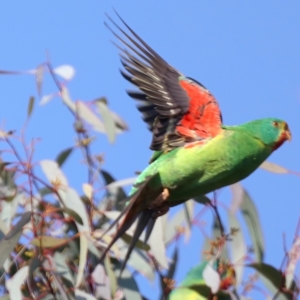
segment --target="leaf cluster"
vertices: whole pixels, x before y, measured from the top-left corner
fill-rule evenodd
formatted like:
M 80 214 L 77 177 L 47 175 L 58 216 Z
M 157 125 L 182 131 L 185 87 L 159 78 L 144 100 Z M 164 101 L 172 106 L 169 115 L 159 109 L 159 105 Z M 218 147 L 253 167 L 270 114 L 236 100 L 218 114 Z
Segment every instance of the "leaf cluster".
M 263 290 L 263 294 L 278 299 L 295 299 L 299 293 L 299 283 L 294 274 L 299 257 L 299 238 L 297 233 L 291 251 L 287 250 L 282 266 L 278 269 L 264 262 L 265 248 L 258 213 L 249 194 L 238 183 L 231 187 L 233 199 L 229 208 L 225 207 L 215 193 L 212 199 L 202 195 L 185 203 L 174 213 L 168 213 L 158 219 L 147 243 L 143 243 L 143 235 L 138 242 L 128 262 L 128 268 L 120 275 L 121 262 L 124 258 L 133 235 L 135 223 L 111 249 L 104 261 L 100 261 L 101 254 L 110 242 L 117 228 L 114 228 L 104 235 L 105 230 L 119 215 L 126 205 L 125 185 L 131 185 L 136 177 L 116 181 L 109 171 L 103 169 L 103 156 L 92 153 L 91 146 L 95 138 L 92 134 L 106 134 L 109 142 L 114 142 L 118 134 L 128 130 L 125 121 L 109 108 L 107 100 L 103 97 L 88 102 L 72 100 L 67 87 L 68 82 L 74 77 L 75 70 L 72 66 L 64 65 L 54 69 L 48 60 L 34 69 L 27 71 L 0 71 L 2 75 L 28 74 L 35 76 L 37 92 L 43 105 L 58 95 L 74 118 L 74 131 L 77 141 L 67 149 L 61 151 L 54 160 L 34 161 L 35 142 L 26 143 L 25 129 L 34 111 L 35 98 L 30 96 L 26 121 L 20 135 L 16 132 L 0 130 L 0 140 L 4 154 L 0 163 L 0 283 L 2 299 L 69 299 L 127 299 L 134 300 L 151 299 L 150 295 L 142 296 L 143 288 L 139 288 L 136 281 L 136 274 L 144 275 L 151 283 L 157 275 L 160 283 L 161 299 L 180 299 L 182 293 L 195 293 L 199 299 L 247 299 L 253 290 Z M 203 246 L 198 245 L 203 257 L 182 283 L 176 283 L 174 277 L 179 265 L 179 244 L 191 238 L 193 226 L 203 232 Z M 75 151 L 80 151 L 87 170 L 87 176 L 81 187 L 72 188 L 62 167 Z M 58 92 L 43 96 L 42 89 L 46 74 L 50 75 L 57 87 Z M 263 168 L 279 173 L 292 173 L 281 167 L 265 162 Z M 203 216 L 211 212 L 214 218 L 210 227 L 203 222 Z M 246 245 L 245 235 L 249 236 L 251 247 Z

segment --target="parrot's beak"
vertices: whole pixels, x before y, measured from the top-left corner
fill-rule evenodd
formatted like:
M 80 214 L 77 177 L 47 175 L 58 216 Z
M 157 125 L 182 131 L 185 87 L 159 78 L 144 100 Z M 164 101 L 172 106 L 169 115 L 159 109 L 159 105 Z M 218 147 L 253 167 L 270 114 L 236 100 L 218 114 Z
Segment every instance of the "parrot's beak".
M 285 123 L 284 127 L 284 131 L 286 139 L 286 140 L 291 141 L 292 137 L 292 135 L 287 123 Z

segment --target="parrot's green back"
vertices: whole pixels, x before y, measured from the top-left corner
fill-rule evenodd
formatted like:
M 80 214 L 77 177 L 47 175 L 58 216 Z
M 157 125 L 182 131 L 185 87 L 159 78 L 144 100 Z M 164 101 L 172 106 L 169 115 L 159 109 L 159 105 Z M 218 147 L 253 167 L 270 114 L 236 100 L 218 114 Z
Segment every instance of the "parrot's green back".
M 160 192 L 164 188 L 169 189 L 170 195 L 167 201 L 169 206 L 174 206 L 196 196 L 203 195 L 215 190 L 242 180 L 249 175 L 272 153 L 278 139 L 279 131 L 273 129 L 271 123 L 275 119 L 261 119 L 238 126 L 223 126 L 223 131 L 218 135 L 205 143 L 195 143 L 186 147 L 181 147 L 164 154 L 159 155 L 157 159 L 150 164 L 138 177 L 131 193 L 136 192 L 138 185 L 145 181 L 148 177 L 158 173 L 157 178 L 151 182 L 151 188 Z

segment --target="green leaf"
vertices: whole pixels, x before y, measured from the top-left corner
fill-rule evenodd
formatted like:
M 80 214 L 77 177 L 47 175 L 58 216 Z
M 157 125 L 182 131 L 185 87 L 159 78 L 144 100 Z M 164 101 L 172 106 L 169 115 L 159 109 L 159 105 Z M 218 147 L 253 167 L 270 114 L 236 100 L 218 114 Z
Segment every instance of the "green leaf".
M 57 211 L 61 211 L 68 214 L 70 216 L 76 221 L 74 222 L 80 223 L 78 224 L 83 225 L 83 223 L 82 219 L 79 215 L 78 213 L 77 213 L 72 209 L 66 207 L 56 208 Z
M 53 72 L 58 75 L 64 79 L 68 81 L 72 79 L 73 78 L 75 74 L 75 70 L 73 66 L 69 65 L 62 65 L 53 69 Z
M 33 272 L 34 274 L 34 271 L 43 266 L 42 265 L 42 264 L 45 259 L 46 258 L 42 257 L 34 256 L 30 261 L 29 266 L 28 279 L 31 284 L 35 282 Z
M 53 258 L 55 262 L 55 271 L 56 275 L 61 277 L 67 281 L 68 285 L 70 288 L 73 287 L 74 283 L 75 283 L 73 275 L 71 272 L 70 268 L 67 264 L 66 261 L 71 260 L 69 259 L 67 251 L 63 251 L 63 252 L 56 251 L 53 257 Z
M 68 186 L 68 182 L 67 179 L 56 161 L 48 160 L 41 160 L 40 163 L 41 168 L 46 177 L 51 184 L 60 185 L 65 187 Z
M 208 287 L 210 287 L 212 293 L 215 294 L 219 291 L 221 283 L 221 279 L 219 274 L 213 267 L 213 263 L 214 265 L 215 258 L 214 258 L 209 262 L 207 263 L 202 273 L 202 275 L 203 279 Z
M 27 114 L 28 119 L 31 115 L 34 107 L 35 99 L 32 95 L 29 99 Z
M 63 102 L 71 111 L 76 112 L 76 106 L 74 102 L 73 102 L 71 98 L 68 90 L 66 86 L 61 86 L 61 88 L 60 95 Z M 78 111 L 77 113 L 79 113 Z
M 39 194 L 42 196 L 45 196 L 53 193 L 53 190 L 50 189 L 45 187 L 46 188 L 42 188 L 39 190 Z
M 20 202 L 25 201 L 23 200 L 27 197 L 21 192 L 15 196 L 12 195 L 10 201 L 2 201 L 1 206 L 0 218 L 1 218 L 0 225 L 1 231 L 5 234 L 9 233 L 8 232 L 8 228 L 10 228 L 12 224 L 12 221 L 16 216 Z M 11 190 L 6 188 L 2 186 L 1 188 L 0 186 L 0 193 L 6 193 L 6 195 L 11 193 Z
M 265 280 L 264 281 L 269 290 L 275 294 L 282 288 L 285 288 L 285 278 L 281 271 L 268 264 L 262 263 L 252 263 L 254 264 L 249 264 L 245 266 L 255 269 Z M 282 292 L 281 294 L 280 292 L 280 297 L 275 298 L 278 299 L 283 299 L 292 300 L 294 296 L 290 293 L 286 292 L 286 293 Z
M 166 226 L 165 237 L 164 239 L 166 244 L 170 243 L 178 234 L 178 228 L 180 228 L 184 224 L 185 226 L 189 226 L 189 225 L 185 223 L 189 222 L 187 219 L 187 212 L 184 208 L 179 210 L 167 221 L 167 224 L 169 225 Z
M 155 270 L 153 265 L 149 263 L 149 258 L 144 251 L 135 248 L 131 254 L 129 259 L 127 263 L 127 265 L 135 269 L 136 271 L 144 276 L 150 280 L 153 281 L 155 277 Z M 128 247 L 120 247 L 120 258 L 123 259 L 127 253 L 127 251 Z M 121 241 L 119 241 L 123 243 L 125 242 Z
M 17 244 L 22 233 L 23 226 L 29 222 L 31 216 L 31 212 L 26 212 L 26 213 L 22 215 L 21 219 L 18 222 L 8 233 L 0 242 L 0 254 L 1 252 L 0 259 L 0 267 L 2 267 L 5 261 L 9 256 L 13 250 L 16 244 Z
M 114 111 L 110 110 L 111 115 L 114 121 L 116 127 L 116 131 L 117 133 L 121 133 L 127 130 L 128 130 L 128 126 L 126 122 L 116 113 Z
M 137 241 L 135 245 L 135 248 L 142 249 L 140 250 L 148 251 L 150 250 L 150 246 L 146 243 L 142 242 L 144 241 L 138 240 Z M 121 238 L 125 243 L 129 245 L 130 244 L 132 240 L 132 235 L 131 237 L 128 233 L 124 233 L 122 237 Z
M 300 246 L 300 237 L 296 237 L 294 240 L 292 247 L 289 252 L 288 255 L 288 262 L 285 270 L 286 278 L 286 284 L 287 288 L 290 288 L 292 285 L 294 279 L 295 269 L 296 271 L 296 266 L 299 261 L 300 257 L 300 250 L 299 252 Z
M 44 105 L 49 102 L 49 101 L 55 97 L 56 97 L 56 94 L 52 93 L 52 94 L 43 95 L 41 99 L 40 100 L 39 105 Z
M 59 153 L 55 160 L 56 160 L 56 161 L 60 167 L 62 166 L 67 159 L 74 149 L 75 148 L 71 147 L 69 148 L 68 148 Z
M 230 209 L 229 209 L 231 213 L 236 214 L 236 212 L 240 210 L 240 207 L 243 200 L 244 194 L 244 190 L 242 186 L 238 181 L 237 183 L 230 185 L 230 189 L 232 194 L 232 199 L 230 205 Z
M 232 213 L 228 212 L 229 223 L 230 229 L 238 229 L 238 230 L 234 235 L 229 243 L 231 250 L 231 260 L 233 263 L 235 267 L 236 279 L 236 285 L 239 286 L 242 280 L 243 275 L 244 263 L 243 263 L 247 255 L 247 249 L 242 231 L 241 225 L 240 224 L 238 220 Z
M 184 205 L 185 218 L 186 222 L 185 238 L 185 242 L 187 242 L 189 240 L 191 233 L 192 224 L 194 208 L 194 202 L 190 200 L 183 203 Z
M 24 73 L 21 71 L 12 71 L 4 70 L 0 70 L 0 74 L 3 75 L 16 75 Z
M 107 135 L 110 142 L 111 143 L 113 143 L 115 140 L 116 132 L 116 128 L 115 123 L 112 116 L 110 111 L 107 105 L 107 102 L 105 98 L 100 98 L 102 99 L 97 99 L 95 102 L 97 106 L 99 112 L 102 118 L 104 123 L 105 131 Z
M 12 163 L 10 162 L 2 162 L 1 160 L 0 165 L 0 172 L 1 174 L 4 170 L 5 166 L 9 165 L 10 164 Z
M 92 282 L 90 283 L 94 285 L 94 290 L 93 295 L 97 297 L 97 299 L 109 300 L 112 299 L 111 295 L 115 295 L 115 291 L 111 293 L 111 287 L 114 286 L 116 290 L 116 281 L 115 283 L 110 281 L 110 278 L 108 278 L 107 271 L 102 264 L 98 264 L 94 269 L 91 275 Z M 108 261 L 108 257 L 105 257 L 105 265 Z M 114 274 L 111 269 L 111 274 L 112 272 L 114 276 Z M 115 281 L 117 280 L 114 277 Z
M 164 241 L 164 236 L 162 219 L 161 218 L 157 218 L 150 236 L 148 242 L 151 248 L 151 253 L 154 257 L 155 259 L 163 269 L 167 269 L 168 267 L 168 260 L 166 254 L 166 249 Z
M 21 286 L 24 282 L 28 276 L 29 268 L 28 266 L 24 266 L 15 273 L 13 277 L 6 281 L 6 287 L 9 292 L 10 298 L 14 300 L 22 300 L 23 298 L 21 290 Z
M 273 173 L 280 174 L 288 174 L 292 172 L 283 167 L 274 163 L 266 161 L 264 161 L 260 166 L 260 168 Z
M 86 103 L 81 101 L 77 101 L 76 104 L 77 112 L 81 119 L 82 119 L 89 124 L 92 125 L 94 130 L 98 132 L 105 133 L 105 127 L 104 125 L 97 115 L 90 109 Z
M 24 226 L 30 221 L 32 212 L 27 212 L 23 214 L 20 219 L 17 223 L 8 233 L 4 238 L 4 240 L 8 240 L 11 239 L 14 235 L 18 235 L 21 231 L 22 233 L 23 226 Z
M 254 251 L 257 262 L 259 262 L 263 261 L 264 253 L 264 244 L 258 213 L 254 204 L 248 193 L 244 190 L 243 195 L 243 200 L 240 207 L 242 215 L 245 221 L 250 234 L 250 237 L 252 241 L 254 249 Z
M 173 279 L 174 277 L 175 272 L 176 270 L 178 259 L 179 254 L 177 245 L 175 245 L 175 248 L 172 256 L 172 260 L 169 266 L 168 272 L 166 276 L 169 279 Z
M 30 243 L 38 247 L 45 248 L 55 248 L 63 245 L 68 243 L 69 241 L 69 239 L 59 238 L 48 236 L 40 236 L 36 238 L 33 238 Z
M 86 208 L 81 199 L 75 190 L 71 188 L 67 187 L 63 191 L 59 191 L 60 196 L 63 202 L 64 206 L 75 211 L 80 217 L 82 221 L 82 225 L 76 222 L 77 229 L 80 234 L 80 245 L 79 264 L 77 273 L 76 286 L 77 287 L 80 285 L 83 278 L 83 275 L 87 259 L 88 249 L 88 239 L 90 236 L 90 230 L 89 217 L 87 213 Z
M 121 277 L 118 277 L 118 284 L 123 290 L 126 300 L 142 300 L 142 297 L 139 290 L 136 282 L 134 278 L 130 272 L 126 269 L 125 269 L 122 274 Z M 117 266 L 118 271 L 119 270 L 121 265 L 119 263 Z
M 101 170 L 100 172 L 107 186 L 106 192 L 107 190 L 107 194 L 106 196 L 108 200 L 112 200 L 114 205 L 116 208 L 116 210 L 120 211 L 124 208 L 126 203 L 122 200 L 126 199 L 126 195 L 124 191 L 121 187 L 115 186 L 110 186 L 111 183 L 115 182 L 115 180 L 113 176 L 108 172 L 104 170 Z
M 4 238 L 5 234 L 9 233 L 8 232 L 8 226 L 6 226 L 6 225 L 2 220 L 1 218 L 0 221 L 0 241 Z M 10 225 L 10 221 L 8 224 Z
M 163 279 L 165 278 L 169 279 L 173 279 L 176 270 L 178 259 L 178 247 L 176 243 L 175 245 L 174 251 L 173 253 L 171 262 L 169 266 L 167 274 L 165 276 L 161 276 L 160 282 L 161 286 L 161 290 L 162 292 L 160 298 L 160 300 L 164 300 L 165 299 L 164 292 L 166 288 L 169 288 Z
M 15 174 L 16 172 L 12 170 L 8 170 L 4 167 L 12 163 L 6 162 L 1 162 L 1 171 L 0 175 L 4 185 L 14 190 L 16 190 L 16 186 L 14 180 Z
M 193 198 L 193 200 L 200 204 L 207 205 L 211 203 L 211 201 L 207 196 L 203 195 L 201 196 L 200 196 Z
M 45 68 L 45 65 L 44 64 L 40 64 L 40 66 L 39 64 L 35 70 L 36 85 L 37 89 L 38 95 L 41 96 L 41 92 L 43 80 Z
M 106 255 L 105 259 L 104 260 L 104 264 L 107 275 L 109 279 L 110 285 L 111 294 L 113 297 L 116 293 L 118 289 L 117 282 L 117 280 L 115 272 L 113 270 L 112 265 L 110 259 L 110 257 Z

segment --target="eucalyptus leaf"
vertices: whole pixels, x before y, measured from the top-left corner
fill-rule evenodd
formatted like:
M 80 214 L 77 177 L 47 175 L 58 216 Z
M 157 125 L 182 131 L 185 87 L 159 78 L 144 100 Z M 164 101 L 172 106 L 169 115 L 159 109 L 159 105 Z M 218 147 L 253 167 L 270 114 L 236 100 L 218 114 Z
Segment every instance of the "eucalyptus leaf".
M 93 283 L 95 286 L 95 295 L 98 299 L 99 297 L 102 299 L 106 300 L 110 300 L 111 298 L 110 285 L 110 281 L 107 275 L 103 266 L 104 265 L 98 264 L 93 271 L 91 276 Z
M 31 115 L 33 111 L 35 100 L 35 99 L 32 95 L 29 99 L 28 107 L 27 112 L 27 117 L 29 118 Z
M 7 280 L 6 281 L 5 283 L 6 287 L 9 292 L 10 298 L 13 300 L 21 300 L 23 299 L 21 289 L 21 285 L 23 284 L 27 277 L 28 276 L 29 268 L 28 266 L 24 266 L 15 273 L 13 277 Z
M 104 260 L 104 264 L 106 271 L 107 275 L 108 275 L 110 287 L 111 293 L 111 295 L 115 295 L 117 293 L 118 287 L 117 282 L 117 278 L 112 266 L 110 259 L 107 255 Z
M 236 285 L 239 286 L 242 281 L 243 277 L 244 262 L 246 258 L 247 254 L 247 247 L 245 241 L 240 223 L 236 217 L 230 212 L 228 212 L 229 225 L 231 230 L 233 229 L 235 230 L 232 239 L 229 243 L 229 246 L 231 250 L 231 260 L 235 267 L 236 279 Z
M 248 231 L 249 231 L 251 240 L 252 240 L 255 255 L 257 262 L 259 262 L 263 261 L 264 253 L 264 244 L 261 227 L 257 210 L 254 203 L 253 202 L 248 193 L 244 190 L 243 199 L 243 200 L 240 207 L 242 214 L 243 217 L 246 223 Z
M 126 195 L 124 191 L 121 186 L 117 186 L 109 185 L 114 182 L 115 182 L 115 180 L 113 176 L 108 172 L 104 170 L 101 170 L 100 172 L 104 180 L 106 185 L 107 185 L 106 190 L 107 193 L 106 196 L 107 199 L 113 201 L 114 207 L 115 205 L 116 210 L 120 211 L 124 208 L 125 204 L 126 203 L 122 200 L 126 199 Z
M 260 166 L 260 168 L 273 173 L 282 174 L 287 174 L 291 173 L 290 171 L 283 167 L 279 165 L 268 161 L 264 161 Z
M 5 261 L 9 256 L 18 242 L 22 234 L 23 226 L 27 224 L 30 220 L 31 214 L 30 212 L 26 212 L 17 223 L 7 234 L 0 242 L 0 254 L 1 252 L 0 259 L 0 267 L 2 267 Z
M 56 161 L 48 160 L 42 160 L 41 162 L 40 160 L 40 165 L 42 169 L 42 170 L 49 182 L 53 185 L 68 186 L 68 182 L 66 177 L 61 170 L 58 163 Z
M 99 118 L 86 103 L 81 101 L 77 101 L 76 104 L 76 106 L 77 112 L 81 119 L 82 119 L 93 127 L 94 130 L 103 133 L 105 133 L 105 127 L 103 123 Z
M 68 81 L 72 79 L 73 78 L 75 74 L 75 70 L 73 66 L 69 65 L 61 65 L 61 66 L 54 68 L 53 71 L 56 74 Z
M 62 166 L 69 157 L 72 152 L 73 152 L 74 148 L 73 147 L 69 147 L 71 148 L 68 148 L 59 153 L 55 160 L 56 160 L 56 161 L 60 167 Z
M 154 227 L 151 234 L 149 239 L 148 242 L 151 248 L 150 251 L 156 260 L 162 268 L 167 269 L 168 267 L 168 260 L 166 254 L 166 249 L 165 244 L 163 240 L 163 231 L 162 222 L 161 218 L 157 218 L 155 222 Z
M 139 289 L 135 280 L 131 273 L 126 269 L 125 269 L 122 274 L 121 277 L 118 277 L 118 284 L 123 290 L 124 295 L 126 300 L 142 300 L 142 297 L 140 293 Z M 117 271 L 118 270 L 120 270 L 121 265 L 118 265 Z
M 267 287 L 274 295 L 278 293 L 280 290 L 285 289 L 285 277 L 281 271 L 270 265 L 265 263 L 252 263 L 254 264 L 249 264 L 245 266 L 255 269 L 263 278 L 265 283 Z M 285 300 L 290 300 L 294 299 L 292 293 L 286 292 L 280 292 L 276 299 Z M 294 289 L 294 285 L 293 283 L 293 287 Z
M 39 64 L 35 70 L 36 85 L 37 89 L 38 95 L 41 96 L 41 92 L 43 80 L 44 76 L 45 66 L 44 64 L 40 64 L 40 66 Z M 29 113 L 28 116 L 30 115 Z
M 69 239 L 60 238 L 49 236 L 40 236 L 35 238 L 34 237 L 31 241 L 31 244 L 42 248 L 54 248 L 59 247 L 69 242 Z
M 105 98 L 100 98 L 102 99 L 97 99 L 95 102 L 99 112 L 103 120 L 105 131 L 110 142 L 113 143 L 115 140 L 116 132 L 116 128 L 114 120 L 110 111 L 107 105 L 107 102 Z

